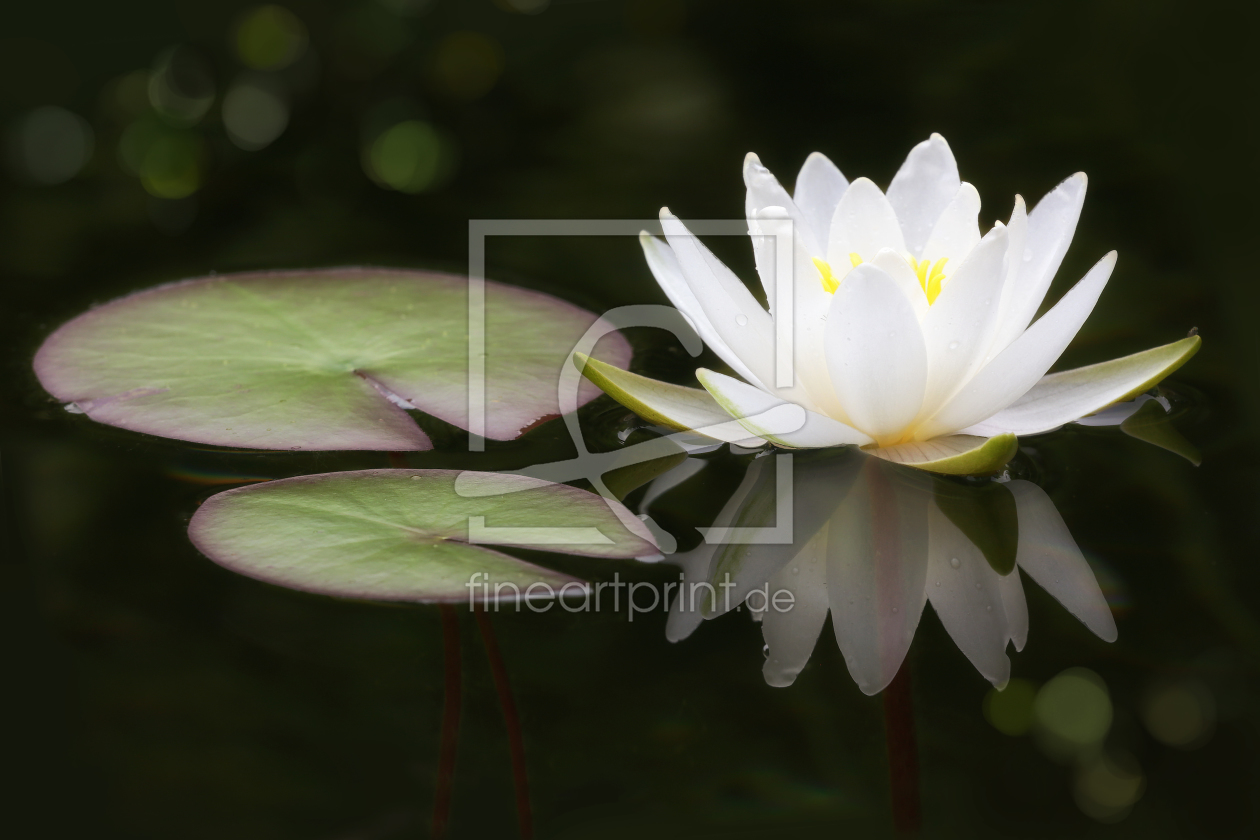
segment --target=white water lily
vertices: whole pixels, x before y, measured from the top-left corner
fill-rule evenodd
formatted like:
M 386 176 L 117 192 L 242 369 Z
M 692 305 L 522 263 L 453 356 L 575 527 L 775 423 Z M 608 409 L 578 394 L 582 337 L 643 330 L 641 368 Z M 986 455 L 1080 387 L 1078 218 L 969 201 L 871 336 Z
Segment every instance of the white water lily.
M 1197 335 L 1102 364 L 1046 375 L 1090 314 L 1110 275 L 1117 256 L 1109 252 L 1040 319 L 1035 317 L 1074 234 L 1086 189 L 1085 174 L 1070 176 L 1029 211 L 1017 195 L 1009 220 L 980 235 L 978 191 L 961 179 L 945 138 L 935 134 L 912 150 L 885 193 L 866 177 L 851 182 L 821 153 L 808 156 L 791 196 L 752 153 L 744 164 L 748 227 L 770 311 L 666 208 L 660 213 L 666 242 L 644 233 L 640 238 L 651 270 L 675 307 L 682 311 L 708 345 L 741 379 L 704 369 L 696 371 L 703 390 L 662 383 L 583 358 L 584 373 L 623 405 L 662 425 L 734 439 L 728 432 L 711 430 L 736 417 L 750 440 L 794 449 L 857 444 L 886 459 L 938 472 L 973 473 L 998 469 L 1016 451 L 1015 437 L 1052 430 L 1146 391 L 1190 358 L 1201 344 Z M 790 384 L 780 387 L 775 354 L 777 300 L 791 301 L 792 369 Z M 791 296 L 778 288 L 773 220 L 792 220 Z M 785 426 L 782 404 L 800 407 Z
M 908 651 L 925 605 L 930 603 L 948 634 L 985 679 L 1000 687 L 1010 678 L 1009 644 L 1022 651 L 1030 629 L 1022 575 L 1032 578 L 1101 639 L 1110 642 L 1118 636 L 1114 619 L 1092 571 L 1049 497 L 1035 483 L 1019 480 L 972 488 L 857 454 L 811 462 L 796 458 L 792 482 L 794 531 L 789 541 L 708 543 L 674 558 L 685 572 L 666 627 L 671 642 L 686 638 L 704 621 L 744 604 L 760 619 L 766 646 L 765 679 L 771 686 L 789 686 L 809 660 L 828 615 L 851 676 L 866 695 L 881 692 L 896 675 Z M 753 527 L 774 524 L 777 495 L 784 492 L 770 457 L 754 460 L 743 482 L 714 523 L 718 533 L 731 526 Z M 992 515 L 1005 506 L 1006 520 Z

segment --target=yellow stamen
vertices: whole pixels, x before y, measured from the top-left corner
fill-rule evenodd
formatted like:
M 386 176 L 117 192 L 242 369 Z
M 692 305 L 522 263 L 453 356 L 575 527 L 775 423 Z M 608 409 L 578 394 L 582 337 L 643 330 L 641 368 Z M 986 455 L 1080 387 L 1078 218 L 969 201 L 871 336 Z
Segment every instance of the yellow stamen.
M 930 305 L 932 304 L 940 293 L 943 281 L 945 278 L 944 269 L 949 257 L 940 259 L 933 265 L 930 259 L 917 260 L 912 257 L 907 257 L 909 262 L 917 277 Z
M 822 284 L 825 291 L 830 294 L 835 292 L 839 285 L 839 280 L 836 279 L 829 264 L 825 261 L 816 257 L 812 260 L 820 274 Z
M 928 300 L 930 306 L 940 294 L 944 276 L 944 267 L 949 258 L 942 258 L 936 262 L 927 279 L 925 290 Z
M 851 252 L 849 256 L 852 266 L 855 268 L 863 263 L 863 261 L 859 254 L 855 252 Z

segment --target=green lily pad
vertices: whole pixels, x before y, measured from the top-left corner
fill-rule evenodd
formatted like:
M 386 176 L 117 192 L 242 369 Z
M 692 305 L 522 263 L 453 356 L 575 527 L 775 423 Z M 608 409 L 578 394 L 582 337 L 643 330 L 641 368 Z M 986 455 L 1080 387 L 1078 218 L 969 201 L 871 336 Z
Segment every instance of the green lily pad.
M 468 285 L 465 278 L 442 274 L 362 268 L 243 274 L 194 279 L 137 293 L 90 310 L 59 328 L 39 349 L 33 365 L 42 384 L 53 396 L 100 422 L 140 432 L 213 445 L 267 449 L 317 449 L 416 450 L 432 448 L 430 440 L 405 411 L 414 408 L 466 429 L 470 428 L 468 372 Z M 596 320 L 596 315 L 539 292 L 489 282 L 485 283 L 485 437 L 511 440 L 537 421 L 560 413 L 557 392 L 560 373 L 577 341 Z M 601 340 L 598 355 L 613 365 L 626 365 L 632 353 L 625 339 L 615 332 Z M 599 395 L 598 387 L 583 382 L 579 405 Z
M 198 549 L 217 563 L 240 574 L 288 588 L 342 597 L 392 601 L 451 602 L 490 598 L 545 597 L 567 586 L 567 593 L 585 592 L 585 584 L 573 577 L 531 564 L 488 547 L 492 545 L 526 547 L 595 557 L 626 558 L 656 553 L 647 531 L 629 511 L 594 494 L 572 487 L 525 477 L 490 473 L 462 473 L 465 481 L 489 482 L 504 493 L 466 498 L 454 490 L 460 471 L 382 469 L 303 476 L 232 489 L 211 497 L 199 508 L 189 524 L 189 536 Z

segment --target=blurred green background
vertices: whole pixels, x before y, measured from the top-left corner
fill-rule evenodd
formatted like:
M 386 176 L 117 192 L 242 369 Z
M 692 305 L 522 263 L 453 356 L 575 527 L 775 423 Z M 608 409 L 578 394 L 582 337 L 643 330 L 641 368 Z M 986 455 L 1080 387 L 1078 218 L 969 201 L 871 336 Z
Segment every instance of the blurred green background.
M 1087 666 L 1104 679 L 1116 711 L 1110 739 L 1141 768 L 1142 798 L 1104 822 L 1086 815 L 1073 798 L 1074 773 L 1025 736 L 1003 734 L 982 711 L 988 689 L 927 612 L 912 650 L 927 837 L 1254 837 L 1260 716 L 1256 457 L 1260 394 L 1257 257 L 1260 70 L 1253 59 L 1257 15 L 1248 5 L 1207 2 L 868 2 L 700 0 L 364 0 L 357 2 L 41 2 L 9 6 L 0 36 L 0 263 L 5 560 L 2 577 L 4 823 L 17 837 L 388 838 L 426 834 L 441 703 L 441 640 L 435 611 L 338 602 L 281 591 L 234 576 L 200 557 L 183 537 L 187 516 L 215 488 L 252 477 L 387 465 L 372 453 L 289 456 L 211 451 L 99 427 L 52 404 L 30 373 L 30 357 L 51 329 L 94 303 L 175 278 L 249 269 L 362 264 L 465 270 L 470 218 L 652 218 L 665 203 L 683 218 L 739 218 L 743 205 L 740 162 L 751 149 L 787 184 L 811 150 L 885 185 L 911 145 L 940 130 L 986 201 L 985 221 L 1008 216 L 1015 192 L 1032 201 L 1078 169 L 1091 176 L 1085 212 L 1052 298 L 1113 247 L 1121 262 L 1096 312 L 1062 361 L 1072 367 L 1170 341 L 1198 326 L 1205 348 L 1175 379 L 1189 406 L 1177 423 L 1205 454 L 1201 468 L 1112 432 L 1082 429 L 1031 440 L 1026 454 L 1102 578 L 1120 623 L 1120 641 L 1105 646 L 1031 585 L 1032 636 L 1013 673 L 1039 685 L 1069 666 Z M 663 640 L 663 617 L 547 614 L 495 618 L 523 717 L 539 837 L 890 835 L 880 704 L 856 691 L 827 632 L 795 687 L 771 690 L 760 680 L 760 630 L 732 615 L 675 647 Z M 557 294 L 592 309 L 664 300 L 631 238 L 545 238 L 492 241 L 488 275 Z M 452 835 L 507 837 L 515 831 L 506 740 L 487 669 L 465 610 L 466 701 Z M 1208 694 L 1215 728 L 1192 749 L 1157 738 L 1143 709 L 1169 680 Z M 692 535 L 731 491 L 729 477 L 663 500 L 662 520 Z M 686 382 L 695 362 L 662 336 L 636 335 L 636 370 Z M 517 466 L 566 446 L 552 423 L 466 467 Z M 604 399 L 584 411 L 594 436 L 607 442 L 631 418 Z M 667 569 L 590 563 L 583 574 L 664 580 Z M 733 237 L 710 245 L 748 279 L 751 249 Z M 454 464 L 442 452 L 411 457 L 412 467 Z

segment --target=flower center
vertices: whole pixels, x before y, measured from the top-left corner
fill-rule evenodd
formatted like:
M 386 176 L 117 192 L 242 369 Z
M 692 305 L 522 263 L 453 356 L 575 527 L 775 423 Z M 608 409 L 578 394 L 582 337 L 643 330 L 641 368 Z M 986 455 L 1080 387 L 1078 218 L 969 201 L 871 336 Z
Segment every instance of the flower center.
M 945 257 L 935 261 L 928 259 L 917 260 L 913 257 L 907 255 L 906 259 L 916 276 L 929 304 L 933 304 L 941 290 L 945 275 L 944 270 L 949 258 Z M 813 263 L 819 272 L 822 285 L 827 293 L 832 294 L 837 290 L 840 284 L 828 262 L 815 257 Z M 863 258 L 854 251 L 848 255 L 853 268 L 863 264 Z

